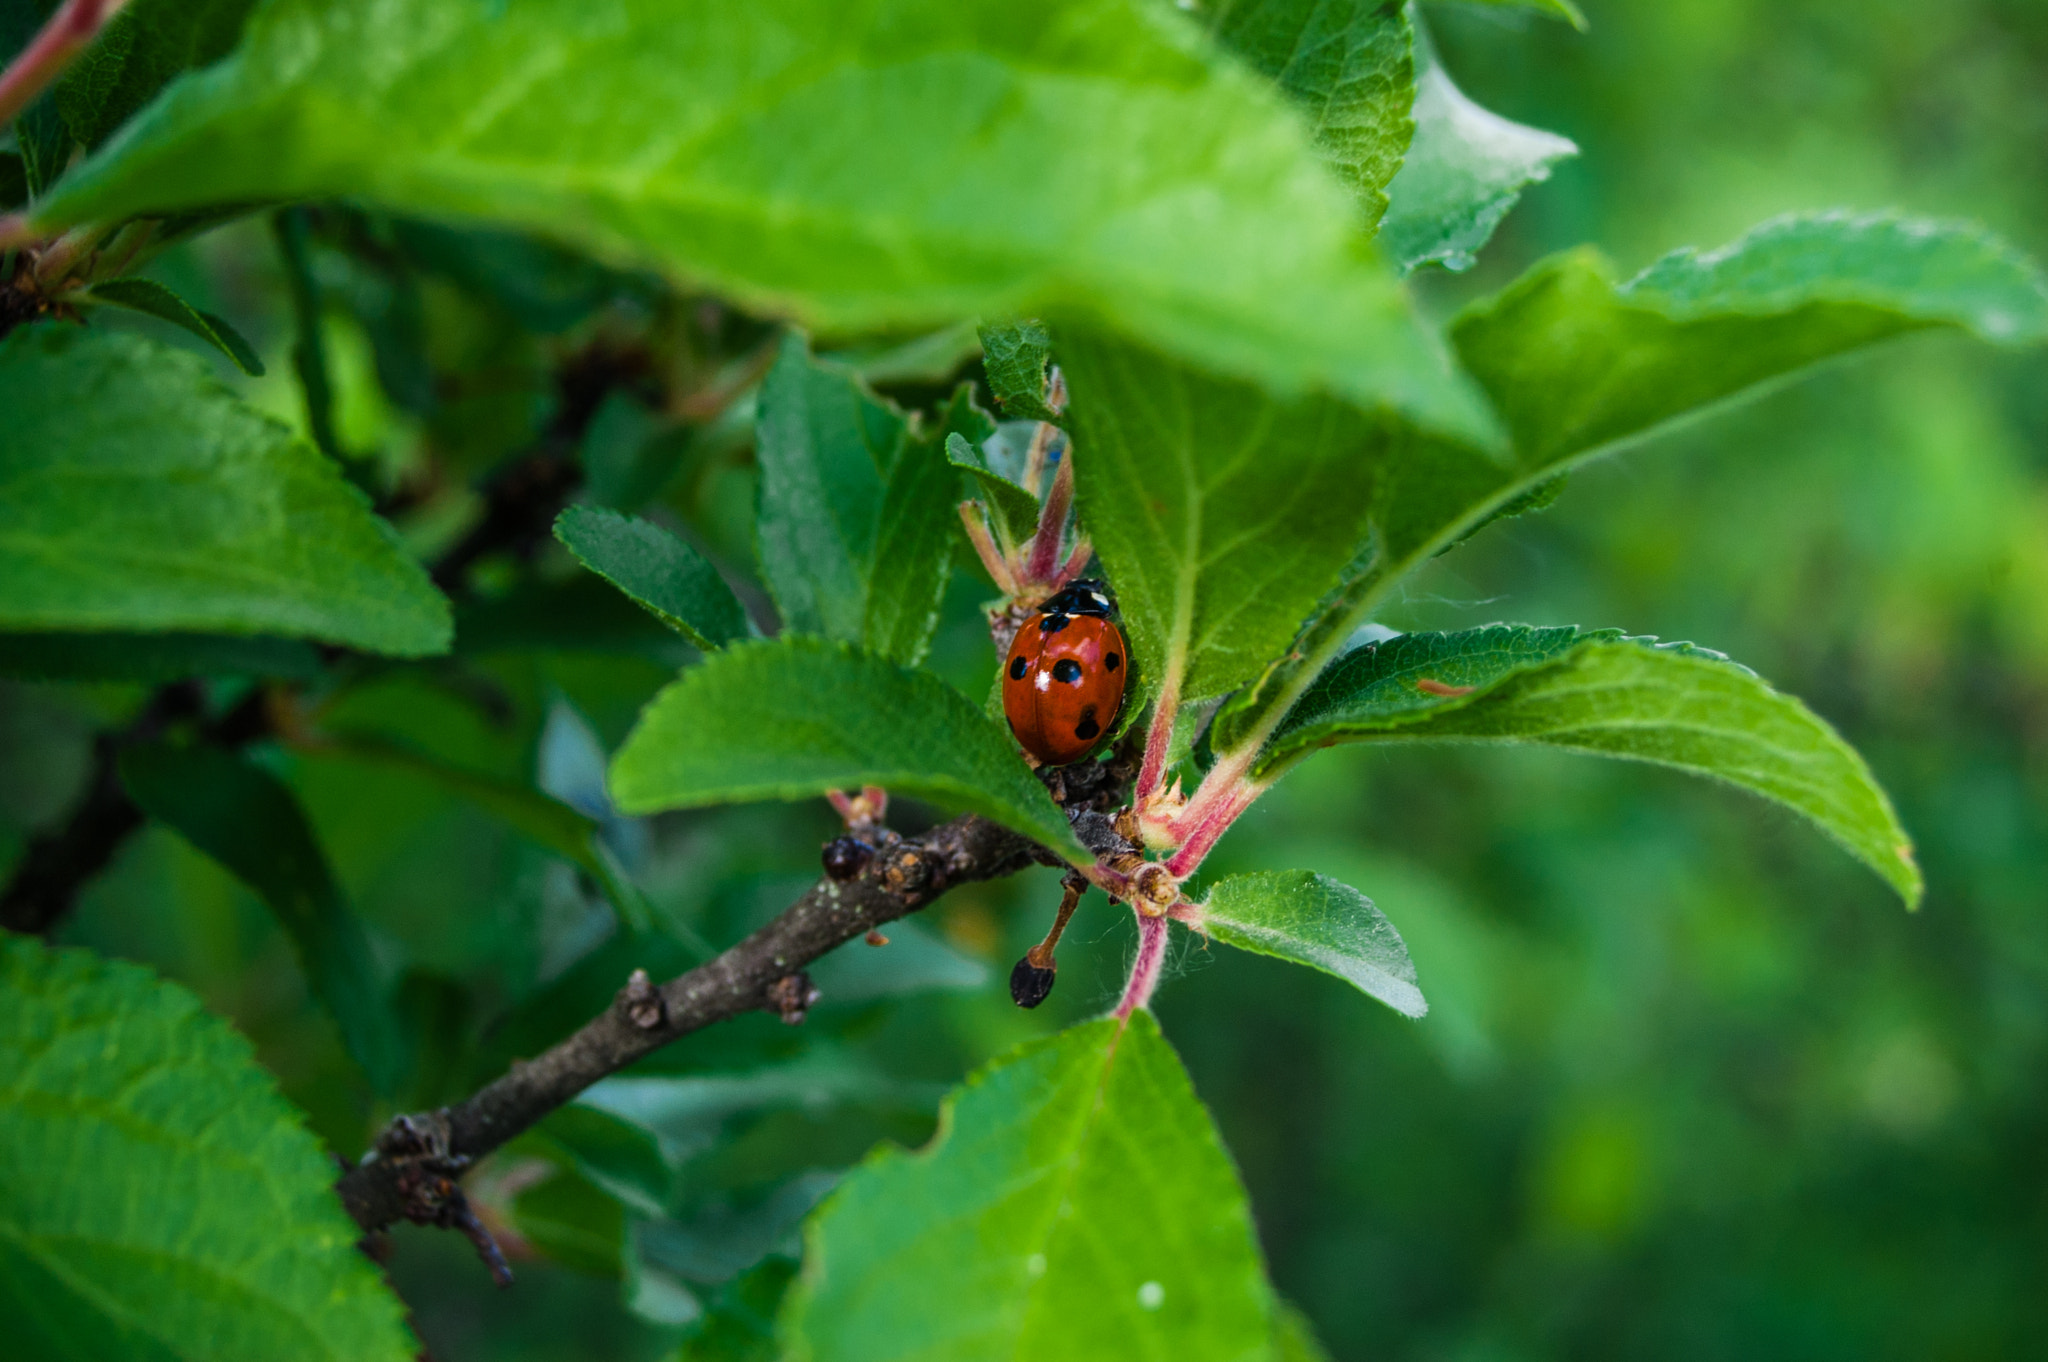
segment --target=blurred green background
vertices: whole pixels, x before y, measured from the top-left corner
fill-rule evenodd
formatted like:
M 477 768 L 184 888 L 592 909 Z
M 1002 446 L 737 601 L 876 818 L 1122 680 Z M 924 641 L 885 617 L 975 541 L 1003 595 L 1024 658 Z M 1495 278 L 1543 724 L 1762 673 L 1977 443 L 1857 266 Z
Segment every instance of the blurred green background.
M 1226 839 L 1210 870 L 1316 868 L 1365 890 L 1407 936 L 1433 1012 L 1411 1024 L 1325 976 L 1181 940 L 1157 1007 L 1242 1167 L 1277 1284 L 1309 1313 L 1335 1357 L 1491 1362 L 1556 1358 L 1993 1358 L 2037 1356 L 2048 1331 L 2048 453 L 2048 373 L 2041 360 L 1936 337 L 1893 346 L 1578 474 L 1561 502 L 1442 558 L 1384 619 L 1393 628 L 1459 627 L 1498 619 L 1620 627 L 1721 648 L 1813 705 L 1868 756 L 1917 838 L 1930 889 L 1919 914 L 1784 813 L 1675 775 L 1557 755 L 1339 749 L 1297 771 Z M 1716 245 L 1778 211 L 1842 205 L 1974 218 L 2048 259 L 2048 7 L 2035 0 L 1909 5 L 1900 0 L 1591 0 L 1589 33 L 1494 8 L 1435 5 L 1426 12 L 1448 68 L 1480 103 L 1577 140 L 1583 154 L 1526 197 L 1471 276 L 1420 279 L 1425 306 L 1443 314 L 1553 250 L 1591 241 L 1629 273 L 1676 245 Z M 1053 875 L 960 890 L 891 944 L 820 969 L 828 1000 L 799 1031 L 759 1017 L 685 1040 L 651 1068 L 706 1078 L 667 1150 L 682 1170 L 653 1221 L 605 1194 L 566 1128 L 514 1146 L 480 1174 L 480 1200 L 528 1253 L 501 1295 L 454 1236 L 401 1230 L 392 1269 L 438 1359 L 656 1358 L 673 1350 L 689 1295 L 743 1319 L 774 1273 L 729 1282 L 737 1243 L 787 1247 L 791 1217 L 878 1138 L 924 1139 L 938 1094 L 990 1054 L 1112 1002 L 1132 934 L 1092 896 L 1063 949 L 1060 990 L 1040 1013 L 1017 1012 L 999 980 L 1058 902 Z M 572 870 L 448 788 L 356 755 L 273 750 L 403 985 L 409 1025 L 436 1039 L 405 1097 L 446 1101 L 595 1012 L 634 964 L 687 965 L 686 932 L 723 945 L 776 911 L 812 876 L 833 821 L 822 807 L 732 809 L 611 827 L 664 927 L 629 941 Z M 606 271 L 328 210 L 314 220 L 340 443 L 381 458 L 406 536 L 430 554 L 475 512 L 462 478 L 530 445 L 559 413 L 561 360 L 656 331 L 661 368 L 707 391 L 743 372 L 751 325 Z M 483 566 L 454 662 L 355 677 L 322 722 L 408 744 L 457 767 L 590 797 L 590 769 L 682 657 L 631 613 L 606 613 L 557 555 Z M 262 907 L 169 833 L 150 831 L 89 894 L 61 938 L 157 965 L 236 1021 L 333 1146 L 353 1154 L 380 1117 Z M 666 469 L 661 511 L 744 577 L 750 485 L 744 423 L 674 419 L 615 400 L 582 442 L 586 463 Z M 9 684 L 0 689 L 0 864 L 69 803 L 95 727 L 133 709 L 133 688 Z M 285 290 L 267 234 L 251 225 L 206 238 L 160 267 L 185 295 L 241 324 L 273 360 L 251 396 L 302 425 Z M 990 591 L 962 568 L 933 665 L 978 696 L 991 666 L 973 609 Z M 908 370 L 902 400 L 939 392 Z

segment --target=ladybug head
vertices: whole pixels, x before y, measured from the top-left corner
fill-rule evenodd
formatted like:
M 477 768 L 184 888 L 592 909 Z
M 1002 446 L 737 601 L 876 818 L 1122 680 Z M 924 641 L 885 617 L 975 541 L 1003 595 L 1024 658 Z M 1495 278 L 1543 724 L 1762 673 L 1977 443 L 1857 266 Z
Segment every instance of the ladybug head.
M 1082 579 L 1073 583 L 1047 600 L 1040 608 L 1044 615 L 1068 615 L 1110 618 L 1116 608 L 1105 583 L 1095 579 Z

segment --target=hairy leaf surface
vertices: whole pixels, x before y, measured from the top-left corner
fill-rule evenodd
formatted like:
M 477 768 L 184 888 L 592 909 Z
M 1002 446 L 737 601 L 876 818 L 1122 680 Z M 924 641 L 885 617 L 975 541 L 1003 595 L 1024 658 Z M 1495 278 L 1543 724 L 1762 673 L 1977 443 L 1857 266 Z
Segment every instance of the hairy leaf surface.
M 123 752 L 120 767 L 122 783 L 141 808 L 242 881 L 264 901 L 292 941 L 312 992 L 335 1018 L 347 1047 L 380 1092 L 389 1093 L 402 1075 L 402 1042 L 367 932 L 347 902 L 295 794 L 280 779 L 236 754 L 210 746 L 180 747 L 156 743 Z
M 0 342 L 0 406 L 8 424 L 0 458 L 0 627 L 25 630 L 188 630 L 304 636 L 400 656 L 445 652 L 452 632 L 447 602 L 334 467 L 277 423 L 250 410 L 219 384 L 199 357 L 126 335 L 33 326 Z
M 233 48 L 254 0 L 131 0 L 94 43 L 78 56 L 54 91 L 56 105 L 73 137 L 88 147 L 96 146 L 183 71 L 218 60 Z
M 640 0 L 593 6 L 568 0 L 279 0 L 256 11 L 235 56 L 180 83 L 36 209 L 39 229 L 205 204 L 349 195 L 429 216 L 467 216 L 534 228 L 621 258 L 654 263 L 756 310 L 792 314 L 817 330 L 906 329 L 981 317 L 1047 316 L 1107 326 L 1209 366 L 1289 389 L 1323 385 L 1366 405 L 1393 403 L 1432 424 L 1482 432 L 1486 417 L 1426 345 L 1394 280 L 1356 240 L 1355 213 L 1276 90 L 1204 42 L 1190 22 L 1144 0 L 1053 0 L 1027 9 L 941 0 L 890 0 L 854 8 L 829 0 L 695 6 Z
M 687 672 L 651 702 L 611 766 L 611 789 L 618 806 L 628 814 L 763 799 L 798 799 L 873 784 L 945 807 L 992 818 L 1081 863 L 1088 859 L 1045 789 L 1022 762 L 1007 731 L 930 672 L 910 670 L 845 646 L 800 636 L 734 645 Z
M 0 1169 L 0 1300 L 6 1310 L 9 1355 L 36 1359 L 263 1362 L 285 1357 L 328 1362 L 407 1362 L 416 1355 L 399 1303 L 355 1244 L 361 1235 L 333 1195 L 335 1168 L 237 1033 L 202 1010 L 192 994 L 137 967 L 12 936 L 0 941 Z
M 1625 638 L 1617 632 L 1496 625 L 1452 634 L 1411 634 L 1368 645 L 1339 658 L 1290 711 L 1260 757 L 1258 770 L 1268 778 L 1317 747 L 1351 741 L 1534 744 L 1669 766 L 1738 786 L 1794 810 L 1887 880 L 1910 905 L 1917 904 L 1922 884 L 1909 839 L 1866 763 L 1822 718 L 1723 656 L 1688 646 Z
M 1275 1314 L 1242 1188 L 1209 1118 L 1149 1012 L 1139 1011 L 1125 1024 L 1105 1018 L 1026 1045 L 981 1070 L 949 1100 L 933 1145 L 916 1153 L 886 1148 L 849 1176 L 811 1221 L 802 1275 L 784 1307 L 784 1332 L 792 1357 L 810 1362 L 972 1362 L 1053 1356 L 1073 1362 L 1152 1357 L 1204 1362 L 1270 1357 Z
M 1410 113 L 1416 97 L 1413 36 L 1402 0 L 1222 0 L 1202 12 L 1216 37 L 1279 86 L 1307 114 L 1320 151 L 1363 201 L 1368 229 L 1377 227 L 1387 207 L 1387 185 L 1394 179 L 1416 127 Z
M 1301 619 L 1329 587 L 1366 533 L 1376 443 L 1372 423 L 1343 403 L 1313 398 L 1284 403 L 1249 386 L 1198 373 L 1153 352 L 1077 337 L 1059 350 L 1073 392 L 1070 412 L 1077 438 L 1075 477 L 1080 514 L 1113 584 L 1142 677 L 1155 688 L 1182 674 L 1181 704 L 1223 693 L 1249 678 L 1286 647 Z
M 761 391 L 756 451 L 760 468 L 757 538 L 762 567 L 787 629 L 865 645 L 875 652 L 913 664 L 923 657 L 944 591 L 956 529 L 957 470 L 944 458 L 941 441 L 916 438 L 901 412 L 870 395 L 851 371 L 812 359 L 800 337 L 790 337 Z
M 948 462 L 970 476 L 992 513 L 992 522 L 1013 546 L 1022 545 L 1034 535 L 1041 505 L 1034 495 L 991 466 L 984 452 L 973 447 L 958 433 L 948 434 L 945 448 Z
M 1305 870 L 1236 875 L 1213 886 L 1203 903 L 1199 928 L 1217 939 L 1239 948 L 1311 966 L 1343 979 L 1406 1016 L 1420 1017 L 1428 1011 L 1406 946 L 1395 927 L 1364 894 L 1331 878 Z
M 1404 270 L 1434 262 L 1454 271 L 1469 269 L 1498 225 L 1529 185 L 1546 180 L 1554 163 L 1578 153 L 1570 139 L 1510 121 L 1481 107 L 1460 91 L 1443 68 L 1419 45 L 1413 110 L 1414 134 L 1405 159 L 1387 192 L 1391 202 L 1382 221 L 1379 245 Z
M 1045 401 L 1051 343 L 1045 324 L 1031 319 L 1020 322 L 980 327 L 979 336 L 983 350 L 984 369 L 991 391 L 1005 415 L 1013 419 L 1031 419 L 1057 422 L 1061 418 Z
M 1780 218 L 1715 252 L 1676 251 L 1619 287 L 1602 257 L 1584 248 L 1542 262 L 1504 292 L 1469 309 L 1452 324 L 1453 345 L 1510 427 L 1513 443 L 1505 459 L 1403 428 L 1381 464 L 1373 492 L 1376 550 L 1320 608 L 1295 649 L 1219 711 L 1210 740 L 1219 754 L 1244 744 L 1296 697 L 1396 580 L 1568 468 L 1829 359 L 1904 333 L 1949 326 L 2000 343 L 2037 343 L 2048 337 L 2048 283 L 2030 262 L 1978 228 L 1895 216 L 1825 213 Z
M 583 565 L 604 578 L 699 648 L 712 649 L 750 634 L 745 609 L 713 565 L 691 545 L 649 521 L 593 507 L 582 506 L 565 509 L 555 522 L 554 533 Z

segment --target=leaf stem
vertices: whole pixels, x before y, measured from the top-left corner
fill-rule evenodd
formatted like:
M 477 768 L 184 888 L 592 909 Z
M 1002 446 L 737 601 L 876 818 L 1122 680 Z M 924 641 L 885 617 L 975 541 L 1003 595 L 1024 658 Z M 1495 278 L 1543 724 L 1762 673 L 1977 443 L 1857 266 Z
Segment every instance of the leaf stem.
M 1073 474 L 1071 456 L 1061 459 L 1042 507 L 1038 527 L 1030 548 L 1024 577 L 1031 583 L 1047 582 L 1053 579 L 1060 566 L 1060 550 L 1073 495 Z
M 1164 915 L 1150 917 L 1140 912 L 1137 916 L 1139 932 L 1139 945 L 1125 991 L 1113 1015 L 1120 1019 L 1127 1019 L 1136 1008 L 1147 1006 L 1159 980 L 1168 936 L 1168 918 Z
M 1266 786 L 1239 780 L 1199 809 L 1192 800 L 1189 804 L 1184 824 L 1189 830 L 1181 836 L 1181 844 L 1165 862 L 1168 872 L 1177 880 L 1182 880 L 1193 874 L 1207 854 L 1238 817 L 1263 793 Z
M 991 535 L 989 524 L 978 501 L 967 500 L 960 503 L 958 508 L 966 534 L 992 580 L 1005 597 L 1013 600 L 1020 595 L 1020 588 L 1006 555 L 997 545 Z
M 16 117 L 62 74 L 71 62 L 124 6 L 127 0 L 65 0 L 28 45 L 0 74 L 0 129 L 10 125 Z
M 1155 702 L 1154 714 L 1147 733 L 1145 750 L 1135 788 L 1135 797 L 1141 808 L 1159 789 L 1165 772 L 1166 758 L 1171 742 L 1179 707 L 1180 674 L 1177 667 L 1172 669 Z

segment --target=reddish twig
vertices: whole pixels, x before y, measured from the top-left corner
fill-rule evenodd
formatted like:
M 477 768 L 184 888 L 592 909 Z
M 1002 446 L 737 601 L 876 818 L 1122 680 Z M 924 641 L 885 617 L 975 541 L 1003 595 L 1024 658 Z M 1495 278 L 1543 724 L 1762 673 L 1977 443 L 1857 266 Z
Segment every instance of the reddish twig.
M 0 129 L 11 123 L 31 102 L 55 81 L 78 55 L 122 8 L 127 0 L 65 0 L 26 48 L 0 74 Z

